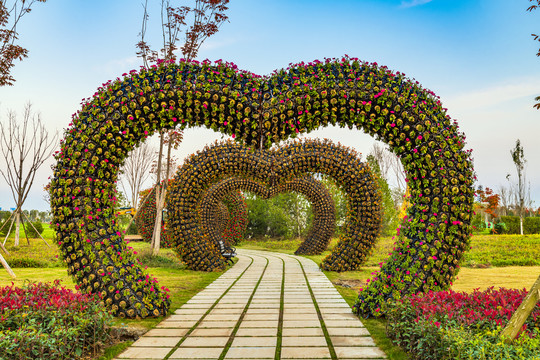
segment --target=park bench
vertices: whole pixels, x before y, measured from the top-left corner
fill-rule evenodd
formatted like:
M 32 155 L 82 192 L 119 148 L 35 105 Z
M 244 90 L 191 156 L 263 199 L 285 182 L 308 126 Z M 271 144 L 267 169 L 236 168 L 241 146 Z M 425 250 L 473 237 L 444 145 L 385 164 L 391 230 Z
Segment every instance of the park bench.
M 232 258 L 236 256 L 236 249 L 233 247 L 228 246 L 221 240 L 218 241 L 218 242 L 221 255 L 229 262 L 232 264 L 233 262 Z

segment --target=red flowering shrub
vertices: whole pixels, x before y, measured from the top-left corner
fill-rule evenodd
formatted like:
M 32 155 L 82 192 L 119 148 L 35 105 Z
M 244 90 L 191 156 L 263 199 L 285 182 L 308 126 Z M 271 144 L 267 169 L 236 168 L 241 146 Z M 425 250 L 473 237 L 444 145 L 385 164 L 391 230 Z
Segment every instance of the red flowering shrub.
M 463 353 L 462 348 L 473 348 L 477 346 L 485 349 L 490 348 L 489 344 L 502 346 L 498 337 L 501 327 L 504 327 L 527 294 L 526 290 L 509 289 L 501 288 L 497 291 L 492 287 L 484 291 L 475 290 L 471 293 L 448 291 L 422 293 L 405 298 L 391 305 L 387 313 L 388 319 L 387 334 L 397 344 L 412 354 L 414 359 L 462 359 L 454 355 Z M 499 358 L 504 359 L 525 358 L 529 357 L 513 357 L 513 352 L 525 354 L 529 346 L 540 346 L 540 305 L 537 305 L 523 327 L 520 340 L 512 346 L 519 347 L 519 343 L 525 343 L 525 349 L 517 350 L 508 345 L 506 353 L 499 349 L 503 355 L 499 356 L 486 354 L 487 358 L 492 359 Z
M 59 280 L 52 283 L 39 283 L 20 288 L 13 285 L 0 288 L 0 359 L 46 359 L 50 360 L 61 359 L 79 359 L 95 351 L 97 347 L 109 338 L 108 325 L 112 319 L 111 315 L 107 312 L 99 299 L 92 295 L 78 293 L 60 286 Z

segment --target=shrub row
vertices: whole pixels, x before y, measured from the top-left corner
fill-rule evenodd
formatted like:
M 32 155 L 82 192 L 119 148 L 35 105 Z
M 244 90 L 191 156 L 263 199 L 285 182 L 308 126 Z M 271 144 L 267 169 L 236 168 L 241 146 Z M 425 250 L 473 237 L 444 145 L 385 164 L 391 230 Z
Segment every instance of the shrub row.
M 520 218 L 517 216 L 501 216 L 495 224 L 495 227 L 492 231 L 492 233 L 499 234 L 520 234 Z M 523 230 L 524 234 L 540 234 L 540 217 L 525 217 L 523 220 Z
M 540 346 L 540 308 L 538 304 L 521 331 L 519 338 L 512 344 L 504 344 L 499 337 L 500 332 L 527 294 L 527 290 L 503 289 L 496 290 L 490 288 L 483 292 L 476 290 L 470 294 L 451 291 L 431 292 L 410 296 L 390 305 L 387 314 L 388 318 L 387 335 L 398 345 L 411 354 L 413 359 L 425 360 L 438 359 L 538 359 L 538 350 Z
M 52 283 L 42 283 L 32 284 L 23 288 L 18 288 L 13 285 L 0 288 L 0 359 L 21 360 L 28 360 L 45 359 L 49 360 L 64 359 L 80 359 L 96 352 L 100 345 L 110 338 L 109 327 L 112 317 L 99 302 L 101 301 L 93 296 L 78 293 L 60 286 L 59 280 Z

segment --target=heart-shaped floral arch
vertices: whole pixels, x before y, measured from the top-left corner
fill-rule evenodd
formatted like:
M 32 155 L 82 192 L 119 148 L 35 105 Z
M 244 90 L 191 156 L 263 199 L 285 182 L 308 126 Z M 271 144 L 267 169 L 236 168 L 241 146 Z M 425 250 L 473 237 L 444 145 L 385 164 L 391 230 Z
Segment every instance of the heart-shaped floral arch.
M 213 215 L 215 222 L 216 229 L 219 229 L 221 238 L 227 246 L 235 245 L 243 239 L 248 226 L 248 211 L 246 202 L 243 194 L 239 191 L 231 191 L 233 192 L 228 192 L 221 198 L 215 213 Z
M 318 206 L 324 217 L 328 218 L 328 212 L 335 213 L 330 195 L 321 197 L 322 190 L 306 180 L 306 176 L 313 174 L 322 174 L 332 177 L 347 196 L 348 212 L 343 232 L 330 256 L 324 259 L 321 266 L 326 269 L 336 271 L 356 270 L 369 254 L 379 234 L 382 220 L 380 205 L 381 197 L 374 176 L 367 165 L 362 162 L 355 151 L 329 141 L 309 140 L 291 142 L 270 150 L 253 150 L 232 141 L 207 147 L 202 151 L 187 158 L 171 183 L 167 198 L 169 222 L 172 240 L 176 245 L 176 250 L 190 269 L 209 271 L 225 268 L 225 261 L 220 255 L 217 241 L 218 235 L 212 232 L 211 226 L 204 225 L 211 223 L 212 211 L 226 192 L 242 189 L 255 192 L 267 197 L 279 192 L 303 188 L 312 200 L 320 199 Z M 299 249 L 303 253 L 312 253 L 324 250 L 329 241 L 330 233 L 324 230 L 328 222 L 334 223 L 334 217 L 323 221 L 319 234 L 305 239 Z
M 141 268 L 123 241 L 114 213 L 118 170 L 131 150 L 146 137 L 161 129 L 203 126 L 228 135 L 254 148 L 269 147 L 272 143 L 331 124 L 360 129 L 386 143 L 400 158 L 407 176 L 411 203 L 400 229 L 400 236 L 391 255 L 359 296 L 357 311 L 366 315 L 383 313 L 386 301 L 421 291 L 445 289 L 452 283 L 464 252 L 469 246 L 473 197 L 473 170 L 469 152 L 464 150 L 465 138 L 434 94 L 399 73 L 395 73 L 382 66 L 345 57 L 341 59 L 296 64 L 265 77 L 242 71 L 230 63 L 193 62 L 167 63 L 133 72 L 103 85 L 81 108 L 65 132 L 51 184 L 52 224 L 69 271 L 84 292 L 99 293 L 117 316 L 144 317 L 165 314 L 168 306 L 167 296 Z
M 327 248 L 335 229 L 335 206 L 331 195 L 321 182 L 309 177 L 291 180 L 269 188 L 262 183 L 245 178 L 230 177 L 211 186 L 204 194 L 198 206 L 201 220 L 201 232 L 207 234 L 210 242 L 216 243 L 223 239 L 223 233 L 225 229 L 219 229 L 215 224 L 216 214 L 215 210 L 228 194 L 240 190 L 247 191 L 257 195 L 264 199 L 268 199 L 282 193 L 293 192 L 304 195 L 311 204 L 313 215 L 313 222 L 304 240 L 294 254 L 313 255 L 320 254 Z M 199 159 L 204 162 L 204 154 L 199 154 Z
M 209 241 L 215 243 L 221 240 L 228 245 L 234 244 L 229 241 L 230 225 L 231 212 L 228 208 L 221 210 L 221 204 L 226 204 L 230 194 L 241 193 L 240 190 L 247 191 L 264 199 L 268 199 L 281 193 L 294 192 L 304 195 L 311 205 L 313 216 L 313 221 L 304 240 L 295 253 L 309 255 L 320 254 L 325 250 L 335 230 L 335 208 L 332 196 L 321 182 L 309 177 L 287 181 L 279 186 L 268 189 L 261 183 L 244 178 L 230 177 L 213 185 L 206 191 L 199 205 L 202 229 L 209 237 Z M 217 218 L 225 218 L 226 222 Z M 240 227 L 237 225 L 232 227 Z

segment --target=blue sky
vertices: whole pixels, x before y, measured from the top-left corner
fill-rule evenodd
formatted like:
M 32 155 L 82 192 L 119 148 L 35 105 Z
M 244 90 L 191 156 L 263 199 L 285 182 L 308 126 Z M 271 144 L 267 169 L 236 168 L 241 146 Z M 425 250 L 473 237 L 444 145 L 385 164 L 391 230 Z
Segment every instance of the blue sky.
M 388 66 L 392 70 L 403 72 L 437 94 L 467 136 L 468 147 L 472 149 L 480 184 L 491 187 L 506 185 L 506 173 L 516 173 L 509 153 L 517 138 L 521 139 L 527 160 L 527 172 L 536 206 L 540 206 L 540 111 L 533 109 L 534 97 L 540 95 L 540 58 L 535 56 L 539 43 L 532 40 L 530 34 L 540 31 L 540 11 L 529 13 L 525 11 L 529 4 L 529 0 L 482 0 L 472 1 L 450 0 L 335 0 L 331 1 L 303 0 L 231 0 L 228 13 L 230 22 L 223 25 L 219 33 L 207 40 L 199 54 L 199 59 L 222 60 L 234 62 L 241 68 L 263 75 L 294 62 L 348 55 Z M 141 62 L 135 55 L 142 14 L 142 2 L 133 0 L 93 1 L 52 0 L 44 4 L 37 4 L 20 25 L 20 44 L 30 49 L 29 58 L 17 64 L 13 72 L 17 81 L 13 87 L 0 87 L 0 120 L 5 120 L 8 108 L 22 113 L 24 103 L 31 101 L 51 131 L 57 130 L 61 133 L 70 121 L 71 114 L 79 110 L 81 99 L 91 96 L 99 85 L 140 66 Z M 356 148 L 366 155 L 374 141 L 359 131 L 325 128 L 309 135 L 330 138 Z M 184 144 L 177 155 L 181 158 L 221 136 L 210 131 L 193 129 L 186 132 Z M 50 161 L 40 172 L 25 208 L 47 209 L 41 190 L 51 172 Z M 158 6 L 153 6 L 148 37 L 155 47 L 159 47 Z M 0 183 L 0 207 L 7 208 L 14 205 L 3 179 Z

